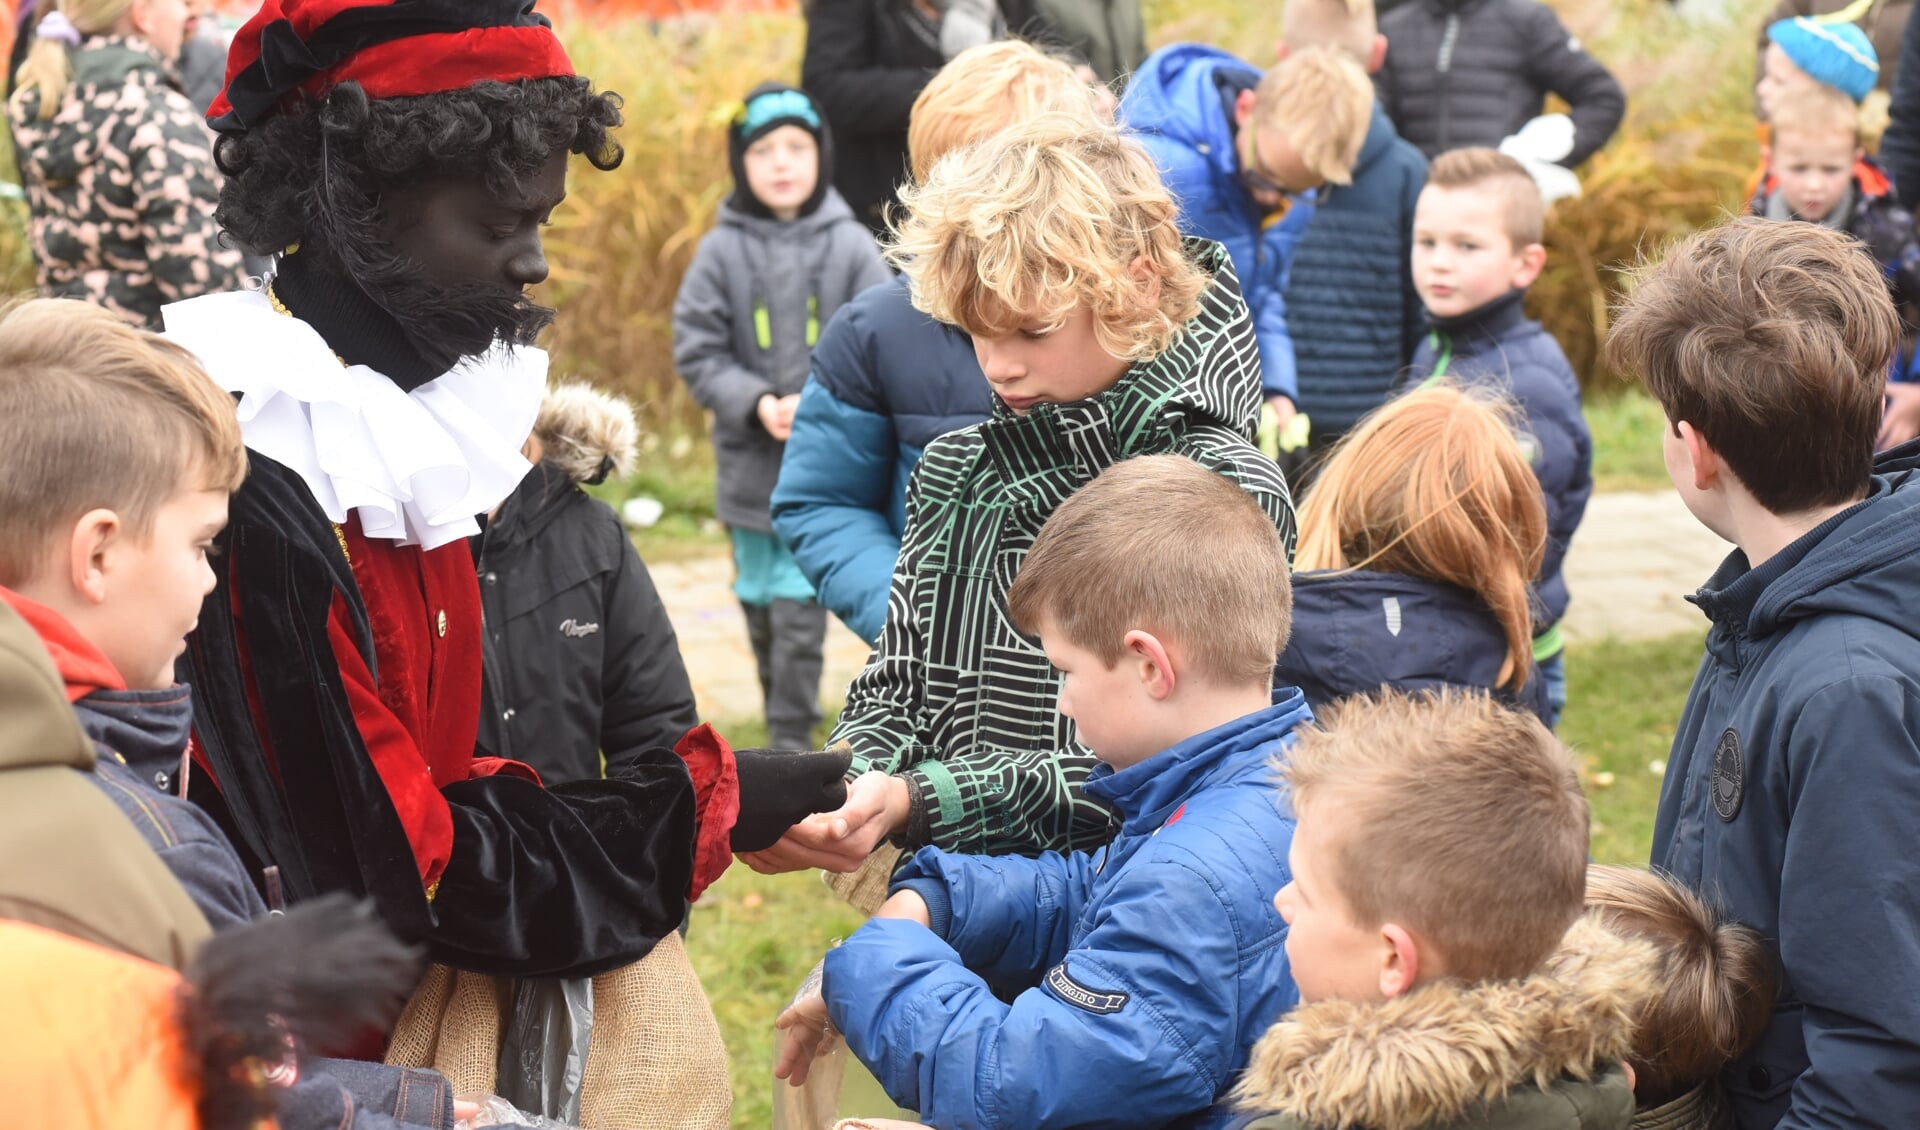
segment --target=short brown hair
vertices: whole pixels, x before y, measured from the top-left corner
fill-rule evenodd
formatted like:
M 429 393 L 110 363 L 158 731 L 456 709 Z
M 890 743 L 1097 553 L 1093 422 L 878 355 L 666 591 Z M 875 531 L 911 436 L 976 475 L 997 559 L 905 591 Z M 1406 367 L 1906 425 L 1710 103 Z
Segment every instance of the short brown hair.
M 1279 128 L 1293 144 L 1304 166 L 1333 185 L 1351 184 L 1351 174 L 1370 127 L 1374 98 L 1373 84 L 1359 64 L 1343 51 L 1327 45 L 1293 52 L 1264 74 L 1256 90 L 1253 118 L 1260 123 Z
M 1077 75 L 1071 63 L 1018 39 L 1008 39 L 974 47 L 958 53 L 932 77 L 911 106 L 907 143 L 912 175 L 917 182 L 925 179 L 936 162 L 950 152 L 975 143 L 1008 126 L 1051 111 L 1084 116 L 1090 126 L 1112 124 L 1097 109 L 1091 88 Z
M 1283 35 L 1288 47 L 1295 51 L 1318 46 L 1338 47 L 1364 67 L 1370 61 L 1378 26 L 1374 0 L 1288 0 L 1282 14 Z
M 1005 338 L 1035 322 L 1057 329 L 1083 303 L 1092 311 L 1097 341 L 1106 352 L 1131 363 L 1157 355 L 1177 340 L 1196 311 L 1209 278 L 1185 253 L 1177 225 L 1177 207 L 1146 150 L 1116 127 L 1091 125 L 1084 116 L 1055 112 L 1013 125 L 938 161 L 925 181 L 899 190 L 904 210 L 887 255 L 909 279 L 915 307 L 976 337 Z
M 1834 87 L 1818 82 L 1783 90 L 1775 101 L 1768 120 L 1769 137 L 1776 140 L 1780 134 L 1790 132 L 1814 135 L 1845 133 L 1858 145 L 1861 129 L 1861 108 L 1850 96 Z
M 1507 709 L 1485 693 L 1448 689 L 1412 696 L 1390 691 L 1343 700 L 1323 710 L 1316 725 L 1302 729 L 1280 768 L 1301 819 L 1310 819 L 1322 799 L 1329 798 L 1347 818 L 1346 834 L 1332 839 L 1331 879 L 1364 929 L 1395 921 L 1438 949 L 1448 974 L 1469 980 L 1517 978 L 1533 973 L 1555 948 L 1582 908 L 1589 844 L 1589 811 L 1569 754 L 1534 715 Z
M 1644 868 L 1595 865 L 1588 870 L 1587 913 L 1614 933 L 1652 942 L 1660 960 L 1659 992 L 1650 999 L 1637 1022 L 1632 1056 L 1636 1098 L 1642 1108 L 1668 1103 L 1710 1079 L 1753 1046 L 1767 1026 L 1774 1008 L 1777 985 L 1774 961 L 1761 934 L 1732 920 L 1675 880 Z
M 1519 160 L 1491 148 L 1473 147 L 1446 151 L 1435 157 L 1429 166 L 1426 186 L 1450 190 L 1474 189 L 1497 196 L 1505 222 L 1505 230 L 1516 251 L 1542 242 L 1544 229 L 1545 205 L 1537 184 Z
M 1272 517 L 1229 479 L 1179 455 L 1150 455 L 1117 462 L 1061 504 L 1047 520 L 1027 554 L 1008 594 L 1009 615 L 1020 630 L 1033 635 L 1049 624 L 1070 643 L 1099 657 L 1110 668 L 1122 658 L 1126 632 L 1144 629 L 1176 645 L 1195 669 L 1227 686 L 1268 685 L 1291 628 L 1291 592 L 1285 548 Z
M 1857 501 L 1869 488 L 1889 363 L 1900 342 L 1901 324 L 1879 266 L 1853 236 L 1813 224 L 1742 217 L 1680 240 L 1657 262 L 1640 270 L 1630 297 L 1616 310 L 1605 348 L 1610 364 L 1642 378 L 1676 433 L 1682 421 L 1696 429 L 1761 505 L 1777 515 Z
M 155 334 L 134 327 L 104 309 L 72 299 L 36 299 L 19 304 L 0 317 L 0 584 L 14 587 L 31 579 L 62 529 L 97 507 L 114 510 L 136 538 L 149 535 L 156 512 L 173 496 L 186 489 L 235 489 L 246 475 L 246 456 L 232 398 L 210 379 L 187 350 Z

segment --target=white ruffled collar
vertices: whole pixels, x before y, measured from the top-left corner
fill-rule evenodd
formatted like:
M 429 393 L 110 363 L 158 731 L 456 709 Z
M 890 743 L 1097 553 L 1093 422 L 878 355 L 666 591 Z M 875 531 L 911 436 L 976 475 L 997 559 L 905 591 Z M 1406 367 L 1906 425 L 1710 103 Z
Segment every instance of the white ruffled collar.
M 204 296 L 162 308 L 167 336 L 194 353 L 220 387 L 242 395 L 237 409 L 246 446 L 298 473 L 328 517 L 337 524 L 356 512 L 365 536 L 432 549 L 479 532 L 475 516 L 490 510 L 511 493 L 530 469 L 520 450 L 533 426 L 545 384 L 549 357 L 540 348 L 500 346 L 407 393 L 371 367 L 344 365 L 311 325 L 276 311 L 264 292 L 240 291 Z

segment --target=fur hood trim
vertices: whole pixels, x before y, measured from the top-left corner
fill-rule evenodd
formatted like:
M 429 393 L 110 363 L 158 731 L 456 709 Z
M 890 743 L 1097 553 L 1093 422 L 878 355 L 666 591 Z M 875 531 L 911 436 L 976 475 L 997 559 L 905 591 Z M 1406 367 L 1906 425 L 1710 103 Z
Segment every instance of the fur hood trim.
M 1282 1113 L 1313 1127 L 1406 1130 L 1458 1120 L 1475 1102 L 1492 1102 L 1521 1085 L 1548 1087 L 1565 1075 L 1586 1081 L 1629 1054 L 1635 1019 L 1656 989 L 1656 953 L 1645 941 L 1623 938 L 1585 917 L 1577 921 L 1542 971 L 1523 980 L 1462 984 L 1443 979 L 1386 1002 L 1354 1003 L 1328 1000 L 1300 1006 L 1269 1030 L 1258 1043 L 1235 1097 L 1244 1108 Z
M 584 383 L 568 382 L 554 385 L 547 393 L 538 412 L 533 431 L 544 447 L 544 459 L 558 466 L 575 483 L 598 482 L 609 473 L 616 478 L 632 471 L 637 452 L 638 431 L 632 404 L 624 398 L 600 391 Z

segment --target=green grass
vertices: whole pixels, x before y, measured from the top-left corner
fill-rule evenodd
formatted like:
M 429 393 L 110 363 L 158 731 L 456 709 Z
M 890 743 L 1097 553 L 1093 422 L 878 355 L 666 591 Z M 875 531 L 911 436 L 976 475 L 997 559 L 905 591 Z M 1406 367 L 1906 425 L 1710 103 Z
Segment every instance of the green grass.
M 1641 390 L 1629 389 L 1590 398 L 1585 404 L 1585 414 L 1593 437 L 1595 485 L 1599 491 L 1638 491 L 1670 489 L 1671 484 L 1663 463 L 1661 437 L 1664 417 L 1658 403 Z
M 771 1119 L 773 1020 L 828 945 L 859 927 L 861 917 L 826 891 L 817 873 L 762 876 L 737 863 L 694 909 L 687 947 L 714 1006 L 729 1053 L 735 1097 L 734 1128 L 764 1130 Z M 1662 776 L 1650 767 L 1663 764 L 1701 649 L 1701 637 L 1691 634 L 1645 643 L 1599 642 L 1568 647 L 1569 705 L 1560 733 L 1575 750 L 1593 809 L 1593 855 L 1601 862 L 1646 863 Z M 720 727 L 736 743 L 747 747 L 765 739 L 757 719 Z
M 1690 632 L 1664 640 L 1629 643 L 1606 641 L 1568 646 L 1569 703 L 1559 734 L 1575 751 L 1592 807 L 1592 851 L 1597 862 L 1646 864 L 1651 843 L 1653 822 L 1673 733 L 1702 653 L 1703 636 Z

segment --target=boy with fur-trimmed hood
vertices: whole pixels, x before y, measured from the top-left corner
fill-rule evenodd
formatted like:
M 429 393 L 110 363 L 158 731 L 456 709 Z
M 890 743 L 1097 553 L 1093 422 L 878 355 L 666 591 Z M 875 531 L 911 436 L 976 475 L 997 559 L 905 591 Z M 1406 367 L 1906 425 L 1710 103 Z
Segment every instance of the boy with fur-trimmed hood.
M 1288 856 L 1293 880 L 1274 899 L 1289 928 L 1284 945 L 1303 1003 L 1261 1038 L 1238 1092 L 1245 1107 L 1270 1112 L 1247 1130 L 1429 1130 L 1433 1128 L 1627 1130 L 1636 1110 L 1631 1082 L 1622 1065 L 1631 1052 L 1635 1020 L 1656 989 L 1653 949 L 1581 919 L 1587 866 L 1588 809 L 1566 750 L 1535 717 L 1499 706 L 1487 696 L 1447 691 L 1418 698 L 1387 694 L 1335 704 L 1290 747 L 1283 770 L 1298 823 Z
M 603 776 L 623 767 L 649 748 L 671 748 L 698 722 L 695 701 L 672 624 L 645 565 L 613 509 L 581 488 L 632 471 L 638 435 L 630 402 L 579 383 L 563 383 L 546 393 L 525 451 L 535 467 L 501 506 L 484 537 L 477 563 L 487 635 L 486 680 L 480 742 L 498 756 L 522 756 L 550 784 Z

